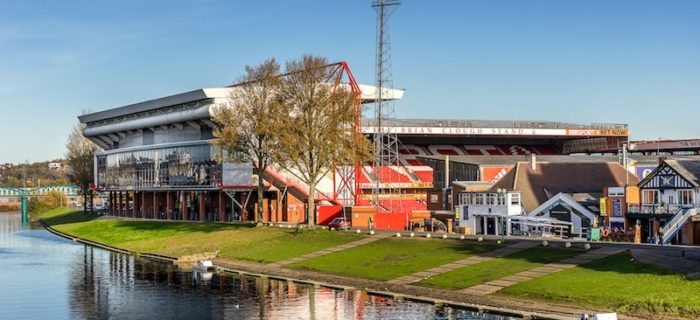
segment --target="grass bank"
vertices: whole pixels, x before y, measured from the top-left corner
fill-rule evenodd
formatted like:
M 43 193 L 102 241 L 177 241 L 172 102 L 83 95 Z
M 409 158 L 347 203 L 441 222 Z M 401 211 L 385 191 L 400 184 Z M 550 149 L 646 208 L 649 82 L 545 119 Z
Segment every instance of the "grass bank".
M 471 241 L 443 240 L 425 240 L 386 238 L 372 243 L 331 254 L 314 258 L 290 265 L 294 268 L 313 270 L 342 275 L 375 280 L 388 280 L 411 274 L 441 265 L 493 250 L 496 246 L 480 244 Z
M 661 315 L 668 316 L 679 316 L 691 318 L 700 318 L 700 280 L 692 279 L 646 264 L 635 261 L 628 252 L 595 261 L 570 269 L 520 283 L 502 290 L 499 295 L 513 297 L 552 301 L 560 301 L 582 306 L 609 308 L 621 313 L 638 315 L 644 317 L 657 318 Z
M 268 263 L 287 259 L 360 239 L 365 236 L 352 233 L 326 231 L 328 230 L 306 230 L 286 229 L 245 225 L 215 224 L 144 221 L 125 221 L 113 219 L 98 219 L 93 215 L 76 212 L 52 210 L 38 216 L 54 228 L 62 232 L 93 241 L 137 252 L 146 252 L 176 257 L 206 252 L 219 251 L 220 257 Z
M 575 256 L 583 252 L 583 250 L 568 248 L 570 249 L 554 248 L 531 248 L 502 257 L 490 260 L 453 270 L 418 282 L 419 285 L 446 289 L 460 289 L 505 277 L 536 268 L 545 264 L 554 262 Z

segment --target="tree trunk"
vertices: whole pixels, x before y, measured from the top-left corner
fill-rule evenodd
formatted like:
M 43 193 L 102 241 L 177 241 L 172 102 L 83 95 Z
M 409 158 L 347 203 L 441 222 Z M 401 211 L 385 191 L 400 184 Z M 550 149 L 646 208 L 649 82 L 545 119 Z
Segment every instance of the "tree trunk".
M 90 213 L 93 214 L 94 214 L 94 208 L 93 199 L 94 195 L 93 194 L 93 190 L 90 189 L 89 193 L 90 201 Z M 128 204 L 127 207 L 128 209 Z
M 259 169 L 258 170 L 258 177 L 257 198 L 257 210 L 258 224 L 262 224 L 263 222 L 263 187 L 264 189 L 263 171 Z
M 87 211 L 87 205 L 88 189 L 86 188 L 84 188 L 82 194 L 83 192 L 83 213 L 86 213 Z
M 307 215 L 308 219 L 307 219 L 309 228 L 310 227 L 312 227 L 316 225 L 315 209 L 315 203 L 314 199 L 315 193 L 315 183 L 311 182 L 313 183 L 309 183 L 309 189 L 307 201 Z

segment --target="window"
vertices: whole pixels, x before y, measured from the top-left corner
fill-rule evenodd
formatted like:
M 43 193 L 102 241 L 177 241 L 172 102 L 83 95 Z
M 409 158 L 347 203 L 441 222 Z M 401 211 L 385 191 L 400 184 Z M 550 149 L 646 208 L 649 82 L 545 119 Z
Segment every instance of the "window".
M 658 190 L 642 190 L 642 203 L 645 204 L 658 204 L 660 199 Z
M 500 206 L 505 206 L 506 202 L 506 194 L 502 193 L 498 193 L 500 194 L 497 194 L 497 205 Z
M 486 204 L 489 205 L 495 205 L 495 197 L 496 195 L 492 193 L 488 193 L 490 194 L 486 194 Z
M 436 194 L 430 194 L 430 203 L 433 204 L 437 204 L 438 202 L 438 195 Z
M 472 194 L 470 193 L 461 193 L 460 196 L 460 204 L 467 205 L 471 205 L 472 203 Z
M 484 203 L 484 199 L 483 194 L 474 194 L 475 199 L 474 204 L 477 205 L 483 205 Z
M 520 194 L 516 193 L 512 193 L 511 195 L 510 193 L 511 199 L 511 205 L 520 205 Z
M 678 190 L 678 204 L 683 205 L 692 205 L 694 201 L 693 200 L 693 190 Z

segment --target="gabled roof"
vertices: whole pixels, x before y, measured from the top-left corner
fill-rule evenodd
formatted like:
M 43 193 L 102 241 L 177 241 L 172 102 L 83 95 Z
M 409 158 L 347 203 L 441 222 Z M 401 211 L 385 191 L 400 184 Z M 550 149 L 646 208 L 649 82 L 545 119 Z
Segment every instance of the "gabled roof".
M 563 193 L 558 193 L 553 197 L 542 204 L 528 213 L 528 216 L 534 217 L 541 213 L 545 210 L 554 206 L 559 203 L 564 203 L 571 207 L 588 218 L 589 220 L 593 221 L 596 219 L 595 214 L 580 204 L 571 196 L 567 194 Z
M 576 162 L 572 163 L 546 163 L 538 162 L 533 171 L 529 163 L 519 162 L 516 167 L 497 182 L 490 190 L 496 190 L 500 188 L 520 191 L 523 205 L 526 211 L 530 212 L 548 200 L 554 195 L 561 193 L 573 194 L 582 193 L 589 193 L 593 194 L 600 193 L 607 187 L 618 187 L 625 186 L 626 181 L 625 176 L 627 173 L 630 185 L 636 185 L 639 181 L 634 175 L 626 171 L 624 167 L 617 163 L 609 162 L 587 163 Z
M 692 184 L 696 187 L 700 186 L 700 161 L 684 160 L 666 160 L 667 164 Z
M 643 186 L 645 184 L 651 179 L 666 166 L 669 167 L 689 183 L 696 187 L 700 187 L 700 160 L 670 160 L 666 159 L 668 160 L 664 160 L 662 164 L 655 168 L 652 172 L 639 182 L 639 186 Z

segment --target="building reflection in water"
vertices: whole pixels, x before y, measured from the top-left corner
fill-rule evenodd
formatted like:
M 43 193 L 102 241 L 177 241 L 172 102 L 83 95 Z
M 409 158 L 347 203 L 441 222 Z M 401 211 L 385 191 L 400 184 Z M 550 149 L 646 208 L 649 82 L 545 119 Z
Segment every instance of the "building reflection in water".
M 73 317 L 87 319 L 121 318 L 138 319 L 312 319 L 508 319 L 500 316 L 484 316 L 468 311 L 368 294 L 359 290 L 338 290 L 280 280 L 230 274 L 214 274 L 210 281 L 196 281 L 191 272 L 183 272 L 173 265 L 157 263 L 125 255 L 85 246 L 82 257 L 76 260 L 70 274 L 70 304 Z

